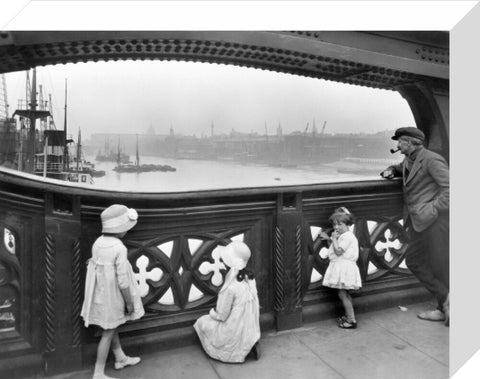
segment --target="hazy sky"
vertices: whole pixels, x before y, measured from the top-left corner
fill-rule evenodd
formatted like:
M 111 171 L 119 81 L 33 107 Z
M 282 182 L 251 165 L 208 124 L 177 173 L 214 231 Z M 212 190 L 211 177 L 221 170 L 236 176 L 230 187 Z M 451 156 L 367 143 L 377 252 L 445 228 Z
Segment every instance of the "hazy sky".
M 326 133 L 372 132 L 394 129 L 401 126 L 414 125 L 413 117 L 405 100 L 396 92 L 372 89 L 286 74 L 226 65 L 185 62 L 139 61 L 83 63 L 42 67 L 37 68 L 37 84 L 42 84 L 45 100 L 51 92 L 56 128 L 63 128 L 65 77 L 68 82 L 68 130 L 75 135 L 79 127 L 84 137 L 89 138 L 92 133 L 145 133 L 151 125 L 157 134 L 167 134 L 171 125 L 176 134 L 210 134 L 210 125 L 213 120 L 216 133 L 228 133 L 232 130 L 264 134 L 266 122 L 269 134 L 274 134 L 279 122 L 285 133 L 304 131 L 308 122 L 310 131 L 314 118 L 318 131 L 327 120 Z M 7 73 L 7 89 L 11 115 L 16 108 L 20 98 L 25 98 L 25 72 Z

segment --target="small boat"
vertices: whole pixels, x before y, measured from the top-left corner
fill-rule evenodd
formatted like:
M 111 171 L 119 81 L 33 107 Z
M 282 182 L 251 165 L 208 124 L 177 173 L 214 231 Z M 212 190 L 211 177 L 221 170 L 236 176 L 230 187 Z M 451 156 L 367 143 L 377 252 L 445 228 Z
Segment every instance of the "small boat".
M 120 158 L 120 151 L 118 148 L 117 166 L 112 170 L 120 173 L 125 172 L 133 173 L 148 172 L 175 172 L 177 169 L 169 165 L 153 164 L 140 164 L 139 152 L 138 147 L 138 137 L 137 135 L 136 152 L 136 159 L 134 164 L 122 164 Z
M 133 165 L 135 164 L 127 164 L 125 165 L 118 165 L 112 170 L 118 172 L 154 172 L 158 171 L 165 172 L 175 172 L 177 169 L 169 165 L 151 164 Z

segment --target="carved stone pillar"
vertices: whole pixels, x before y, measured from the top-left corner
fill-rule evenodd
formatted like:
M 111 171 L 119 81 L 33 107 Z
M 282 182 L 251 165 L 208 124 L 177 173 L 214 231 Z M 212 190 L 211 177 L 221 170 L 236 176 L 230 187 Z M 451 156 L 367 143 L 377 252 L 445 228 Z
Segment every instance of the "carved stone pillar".
M 45 351 L 44 358 L 46 374 L 51 375 L 56 373 L 80 369 L 82 364 L 81 347 L 81 322 L 79 313 L 81 309 L 81 264 L 80 237 L 81 233 L 80 210 L 80 203 L 78 197 L 61 196 L 54 193 L 47 193 L 45 201 L 45 264 L 46 268 L 45 283 Z
M 302 258 L 303 254 L 302 245 L 302 221 L 301 198 L 301 194 L 280 194 L 277 201 L 276 223 L 274 230 L 274 252 L 273 261 L 274 283 L 274 306 L 276 325 L 277 330 L 284 330 L 302 326 Z

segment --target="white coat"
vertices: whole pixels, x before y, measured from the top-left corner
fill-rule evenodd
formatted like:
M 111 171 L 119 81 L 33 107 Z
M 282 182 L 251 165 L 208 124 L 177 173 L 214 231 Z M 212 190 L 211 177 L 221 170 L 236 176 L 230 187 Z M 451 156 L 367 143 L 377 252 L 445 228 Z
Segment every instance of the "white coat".
M 231 280 L 226 279 L 224 286 L 220 292 L 218 298 L 216 308 L 211 310 L 209 314 L 199 318 L 194 325 L 203 347 L 207 354 L 213 358 L 225 362 L 243 362 L 254 345 L 260 338 L 259 313 L 259 304 L 255 280 L 246 279 L 239 282 L 236 277 Z M 229 274 L 236 276 L 236 272 L 231 270 Z

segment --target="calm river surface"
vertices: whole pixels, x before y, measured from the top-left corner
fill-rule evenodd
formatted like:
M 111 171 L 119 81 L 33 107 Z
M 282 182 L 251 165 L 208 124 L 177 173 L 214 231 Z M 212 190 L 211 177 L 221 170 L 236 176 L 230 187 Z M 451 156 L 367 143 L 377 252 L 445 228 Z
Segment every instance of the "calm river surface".
M 314 166 L 302 168 L 293 168 L 275 167 L 258 164 L 245 164 L 229 161 L 179 160 L 155 157 L 140 157 L 141 164 L 167 164 L 176 168 L 177 172 L 153 172 L 131 173 L 118 173 L 112 170 L 117 164 L 113 162 L 98 162 L 92 157 L 86 156 L 87 160 L 93 162 L 97 170 L 105 170 L 106 176 L 99 178 L 94 178 L 94 186 L 98 188 L 126 191 L 147 192 L 169 192 L 237 188 L 260 187 L 309 184 L 370 179 L 378 179 L 379 175 L 358 175 L 339 173 L 334 168 L 322 166 Z

